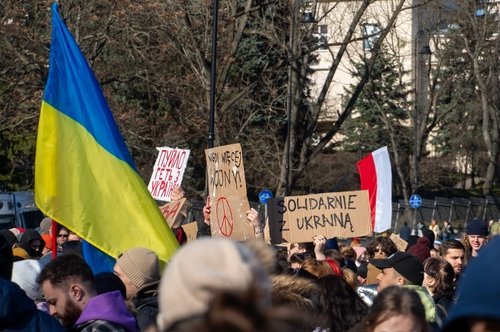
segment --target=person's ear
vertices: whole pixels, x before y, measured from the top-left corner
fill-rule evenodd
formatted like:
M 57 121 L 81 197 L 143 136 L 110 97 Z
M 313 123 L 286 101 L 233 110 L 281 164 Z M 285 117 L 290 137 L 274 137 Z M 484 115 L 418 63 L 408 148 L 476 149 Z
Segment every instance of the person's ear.
M 84 288 L 79 284 L 71 284 L 69 288 L 69 292 L 71 297 L 77 302 L 78 302 L 82 300 L 86 294 L 86 292 Z
M 427 279 L 426 277 L 426 282 L 427 286 L 426 284 L 427 287 L 431 287 L 435 286 L 436 282 L 436 279 L 432 277 L 428 277 Z
M 401 276 L 398 276 L 397 279 L 397 283 L 399 286 L 403 286 L 405 283 L 405 278 Z

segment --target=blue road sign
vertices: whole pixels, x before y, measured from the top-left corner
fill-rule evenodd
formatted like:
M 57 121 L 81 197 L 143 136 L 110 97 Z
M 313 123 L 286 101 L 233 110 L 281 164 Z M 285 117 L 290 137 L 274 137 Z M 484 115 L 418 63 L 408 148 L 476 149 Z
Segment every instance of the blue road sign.
M 272 192 L 268 189 L 263 189 L 259 194 L 259 199 L 260 203 L 265 204 L 267 204 L 267 201 L 272 198 L 273 198 L 273 196 Z
M 409 199 L 409 204 L 411 208 L 417 209 L 421 207 L 422 203 L 422 199 L 419 195 L 415 194 L 413 194 Z

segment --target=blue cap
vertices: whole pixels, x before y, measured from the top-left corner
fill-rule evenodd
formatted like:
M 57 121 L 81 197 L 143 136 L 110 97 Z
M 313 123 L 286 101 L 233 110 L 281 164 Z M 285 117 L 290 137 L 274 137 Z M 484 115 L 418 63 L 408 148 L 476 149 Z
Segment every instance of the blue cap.
M 481 219 L 475 218 L 474 217 L 466 226 L 465 231 L 467 235 L 475 235 L 488 236 L 489 234 L 488 228 L 485 222 L 484 223 Z
M 458 284 L 458 301 L 451 309 L 448 320 L 443 331 L 456 331 L 456 324 L 460 324 L 461 319 L 472 318 L 500 320 L 500 285 L 497 280 L 500 280 L 500 265 L 496 264 L 500 261 L 500 237 L 496 237 L 487 243 L 477 256 L 471 262 L 466 268 Z

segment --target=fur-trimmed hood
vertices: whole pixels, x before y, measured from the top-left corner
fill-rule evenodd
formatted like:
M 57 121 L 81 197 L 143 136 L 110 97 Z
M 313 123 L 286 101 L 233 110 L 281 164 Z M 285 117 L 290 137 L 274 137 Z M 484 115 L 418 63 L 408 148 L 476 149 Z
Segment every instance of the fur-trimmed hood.
M 297 308 L 304 309 L 310 312 L 317 312 L 319 307 L 319 298 L 320 290 L 319 286 L 312 281 L 307 279 L 291 275 L 276 275 L 271 277 L 272 283 L 272 301 L 273 305 L 289 305 Z

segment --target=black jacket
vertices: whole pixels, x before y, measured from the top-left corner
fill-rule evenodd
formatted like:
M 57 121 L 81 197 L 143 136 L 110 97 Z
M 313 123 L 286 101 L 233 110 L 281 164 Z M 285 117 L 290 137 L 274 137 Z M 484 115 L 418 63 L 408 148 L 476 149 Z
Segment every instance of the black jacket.
M 0 278 L 0 331 L 6 332 L 23 331 L 41 332 L 45 331 L 64 332 L 63 328 L 57 320 L 45 312 L 38 310 L 35 304 L 18 285 L 6 279 Z
M 139 328 L 142 331 L 152 324 L 155 323 L 158 312 L 158 293 L 159 279 L 158 281 L 144 285 L 139 291 L 136 296 L 132 300 L 136 313 L 136 317 Z

